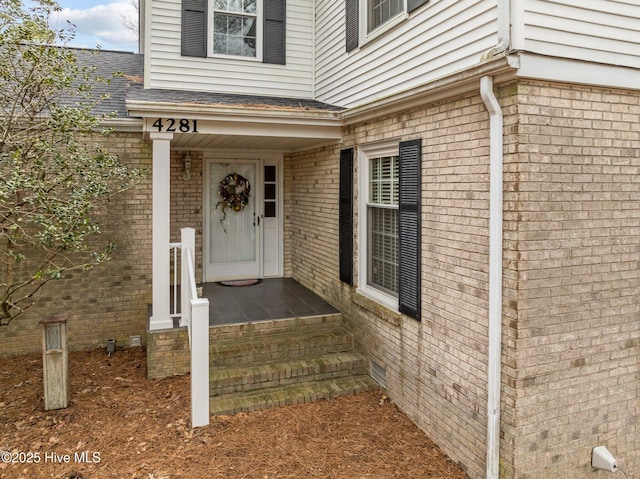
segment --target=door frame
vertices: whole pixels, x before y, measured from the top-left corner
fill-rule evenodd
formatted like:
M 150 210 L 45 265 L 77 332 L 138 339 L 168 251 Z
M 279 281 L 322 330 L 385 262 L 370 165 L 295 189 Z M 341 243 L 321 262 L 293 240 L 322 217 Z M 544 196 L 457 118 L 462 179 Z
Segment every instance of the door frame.
M 260 219 L 260 223 L 257 228 L 259 265 L 259 278 L 284 276 L 284 190 L 283 153 L 255 154 L 248 151 L 228 150 L 204 150 L 203 155 L 203 179 L 202 183 L 203 193 L 203 206 L 202 210 L 203 222 L 202 261 L 203 259 L 202 276 L 203 282 L 220 281 L 228 278 L 207 277 L 207 271 L 209 263 L 210 239 L 210 224 L 209 211 L 211 198 L 210 177 L 210 164 L 214 162 L 237 161 L 257 161 L 257 167 L 256 177 L 260 184 L 259 192 L 261 197 L 256 200 L 256 214 Z M 277 204 L 278 238 L 277 251 L 277 271 L 265 276 L 264 271 L 265 250 L 264 239 L 264 165 L 275 165 L 277 176 L 276 194 Z

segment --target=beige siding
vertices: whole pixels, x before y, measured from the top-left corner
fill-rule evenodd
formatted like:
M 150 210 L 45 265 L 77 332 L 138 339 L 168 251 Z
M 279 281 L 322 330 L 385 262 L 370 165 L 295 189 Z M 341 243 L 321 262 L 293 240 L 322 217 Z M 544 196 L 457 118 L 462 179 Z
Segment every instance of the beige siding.
M 317 8 L 316 96 L 320 100 L 345 106 L 352 106 L 418 85 L 453 72 L 479 63 L 483 53 L 497 43 L 495 2 L 487 0 L 434 0 L 412 13 L 410 17 L 391 30 L 363 45 L 362 38 L 360 48 L 349 53 L 345 51 L 344 0 L 325 0 Z
M 552 56 L 640 68 L 640 3 L 633 0 L 587 0 L 578 2 L 571 0 L 524 0 L 513 3 L 513 45 L 515 49 Z
M 272 65 L 253 60 L 235 59 L 184 57 L 180 55 L 181 4 L 180 0 L 153 0 L 151 8 L 152 14 L 146 52 L 148 69 L 145 73 L 148 88 L 180 89 L 185 90 L 307 98 L 313 98 L 313 4 L 305 1 L 287 1 L 287 26 L 286 65 Z

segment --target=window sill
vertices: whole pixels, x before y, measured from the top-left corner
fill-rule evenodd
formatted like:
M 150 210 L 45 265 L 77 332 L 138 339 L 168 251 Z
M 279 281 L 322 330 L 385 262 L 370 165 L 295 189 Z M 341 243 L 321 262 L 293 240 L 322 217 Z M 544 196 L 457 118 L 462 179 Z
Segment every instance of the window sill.
M 397 327 L 401 326 L 401 313 L 392 309 L 388 306 L 370 297 L 364 292 L 358 289 L 352 298 L 355 304 L 372 313 L 386 322 Z
M 245 56 L 237 55 L 213 54 L 208 54 L 208 58 L 212 59 L 223 60 L 239 61 L 256 62 L 261 62 L 261 60 L 256 57 Z

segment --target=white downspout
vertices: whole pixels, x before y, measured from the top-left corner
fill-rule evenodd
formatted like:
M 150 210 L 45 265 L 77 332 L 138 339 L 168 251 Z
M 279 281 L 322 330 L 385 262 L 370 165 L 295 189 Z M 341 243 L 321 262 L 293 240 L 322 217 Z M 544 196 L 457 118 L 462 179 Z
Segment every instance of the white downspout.
M 499 479 L 500 465 L 500 424 L 501 362 L 502 350 L 501 346 L 502 326 L 502 283 L 503 271 L 502 267 L 503 213 L 503 118 L 502 111 L 493 90 L 493 77 L 486 76 L 481 78 L 480 87 L 481 96 L 490 116 L 490 185 L 489 238 L 490 246 L 489 269 L 489 305 L 488 350 L 487 449 L 486 460 L 487 464 L 486 475 L 487 479 Z M 511 0 L 496 0 L 498 44 L 483 55 L 484 60 L 509 51 L 511 40 Z
M 487 479 L 498 479 L 499 475 L 500 402 L 501 382 L 501 343 L 502 309 L 502 279 L 503 195 L 503 122 L 502 111 L 493 91 L 493 78 L 489 76 L 481 77 L 480 88 L 480 93 L 490 116 L 490 184 L 489 239 L 490 246 L 489 259 L 489 318 L 488 341 L 488 395 L 487 410 L 488 414 L 487 437 Z

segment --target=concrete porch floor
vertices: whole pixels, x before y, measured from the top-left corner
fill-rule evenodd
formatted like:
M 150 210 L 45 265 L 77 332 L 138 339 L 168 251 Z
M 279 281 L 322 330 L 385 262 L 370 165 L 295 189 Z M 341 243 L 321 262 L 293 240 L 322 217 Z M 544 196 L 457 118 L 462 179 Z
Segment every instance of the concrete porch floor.
M 339 311 L 320 297 L 291 278 L 270 278 L 251 286 L 233 287 L 225 286 L 215 283 L 203 283 L 203 296 L 210 300 L 210 326 L 222 325 L 309 316 L 338 313 Z

